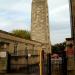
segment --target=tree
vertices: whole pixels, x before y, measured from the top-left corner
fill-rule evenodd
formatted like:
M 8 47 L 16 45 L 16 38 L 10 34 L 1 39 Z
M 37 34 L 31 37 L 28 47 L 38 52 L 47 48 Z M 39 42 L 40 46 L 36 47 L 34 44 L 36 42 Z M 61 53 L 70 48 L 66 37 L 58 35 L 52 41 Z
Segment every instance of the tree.
M 62 43 L 58 43 L 54 45 L 52 45 L 52 53 L 56 53 L 60 55 L 61 55 L 64 50 L 66 46 L 66 43 L 64 42 Z
M 25 30 L 13 30 L 11 33 L 18 37 L 23 38 L 29 40 L 30 40 L 30 32 Z

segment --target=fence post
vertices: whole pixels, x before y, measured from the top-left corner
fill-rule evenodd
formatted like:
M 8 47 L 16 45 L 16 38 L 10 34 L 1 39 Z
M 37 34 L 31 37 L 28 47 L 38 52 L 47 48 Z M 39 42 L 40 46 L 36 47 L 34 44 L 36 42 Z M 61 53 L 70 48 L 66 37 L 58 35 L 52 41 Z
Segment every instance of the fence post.
M 62 56 L 62 75 L 67 75 L 67 60 L 66 53 L 67 52 L 63 51 Z
M 42 69 L 42 65 L 43 67 L 42 62 L 42 49 L 40 49 L 40 75 L 43 75 L 42 71 L 43 73 Z
M 7 55 L 7 73 L 11 72 L 11 56 L 8 52 Z
M 51 75 L 51 56 L 49 52 L 47 55 L 47 75 Z
M 45 75 L 46 74 L 45 71 L 45 66 L 44 55 L 44 50 L 42 50 L 42 74 Z

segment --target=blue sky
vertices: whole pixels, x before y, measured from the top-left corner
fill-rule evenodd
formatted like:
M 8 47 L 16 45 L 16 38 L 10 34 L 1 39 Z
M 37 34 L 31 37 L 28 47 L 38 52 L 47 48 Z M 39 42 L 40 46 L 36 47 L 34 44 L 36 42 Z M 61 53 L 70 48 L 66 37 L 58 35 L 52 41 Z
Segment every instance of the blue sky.
M 14 29 L 23 29 L 30 30 L 31 24 L 31 4 L 32 0 L 0 0 L 0 29 L 2 30 L 9 31 L 9 32 L 13 30 Z M 49 8 L 48 7 L 49 11 L 49 21 L 50 31 L 50 35 L 51 43 L 53 44 L 65 41 L 65 38 L 70 37 L 71 37 L 70 21 L 69 6 L 69 1 L 67 0 L 53 0 L 55 1 L 51 0 L 48 0 L 48 4 Z

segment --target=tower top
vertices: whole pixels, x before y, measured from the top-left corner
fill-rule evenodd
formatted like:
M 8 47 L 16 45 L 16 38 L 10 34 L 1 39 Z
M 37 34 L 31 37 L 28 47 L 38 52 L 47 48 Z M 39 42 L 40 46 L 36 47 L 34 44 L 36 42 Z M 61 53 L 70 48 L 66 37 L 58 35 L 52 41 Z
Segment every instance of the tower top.
M 37 2 L 46 1 L 48 0 L 32 0 L 32 2 Z

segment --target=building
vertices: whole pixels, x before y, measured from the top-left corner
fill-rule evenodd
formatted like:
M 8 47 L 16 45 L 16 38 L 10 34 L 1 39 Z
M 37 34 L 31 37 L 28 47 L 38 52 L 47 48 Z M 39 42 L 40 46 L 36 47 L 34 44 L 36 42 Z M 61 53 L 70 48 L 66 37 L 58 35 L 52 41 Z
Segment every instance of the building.
M 70 0 L 70 4 L 71 10 L 70 9 L 71 13 L 71 28 L 72 36 L 74 44 L 74 49 L 75 47 L 75 0 Z
M 15 36 L 15 35 L 12 34 L 4 31 L 0 30 L 0 49 L 3 50 L 3 47 L 6 48 L 6 49 L 9 53 L 17 54 L 17 52 L 21 50 L 21 51 L 25 51 L 26 46 L 28 48 L 29 51 L 30 49 L 32 50 L 34 49 L 37 50 L 38 48 L 36 48 L 41 46 L 41 43 L 40 42 L 34 41 L 33 40 L 25 40 L 26 39 L 20 38 Z M 5 45 L 7 45 L 5 46 Z M 30 47 L 28 48 L 28 47 Z M 29 48 L 31 48 L 29 49 Z
M 65 48 L 67 59 L 67 69 L 68 75 L 75 75 L 75 62 L 74 51 L 73 38 L 66 38 L 66 48 Z
M 42 48 L 45 49 L 45 52 L 51 52 L 51 46 L 50 39 L 49 26 L 49 21 L 48 14 L 49 16 L 48 11 L 48 7 L 47 0 L 32 0 L 32 9 L 31 18 L 32 16 L 31 21 L 31 39 L 34 40 L 35 40 L 39 42 L 43 43 L 43 44 Z
M 0 30 L 0 53 L 4 51 L 5 51 L 11 55 L 11 57 L 16 57 L 14 58 L 15 59 L 11 58 L 11 66 L 10 64 L 11 68 L 17 68 L 15 67 L 19 68 L 23 67 L 22 68 L 26 66 L 27 66 L 27 64 L 31 65 L 35 64 L 39 64 L 40 59 L 39 61 L 40 57 L 40 52 L 39 48 L 41 48 L 42 44 L 42 43 L 36 41 L 30 40 L 26 40 L 22 38 L 17 37 L 14 35 L 10 33 Z M 2 63 L 0 65 L 1 69 L 0 67 L 0 72 L 4 67 L 5 66 L 1 67 L 2 65 L 3 64 L 4 65 L 4 63 Z M 25 58 L 27 57 L 25 56 L 29 56 L 30 57 L 29 60 Z M 0 54 L 0 58 L 3 56 L 1 56 Z M 1 63 L 1 58 L 0 61 L 0 62 Z M 12 65 L 13 64 L 15 65 Z M 19 64 L 21 65 L 18 65 Z

